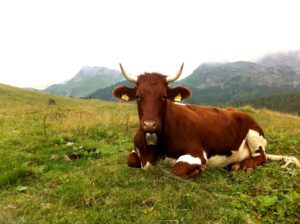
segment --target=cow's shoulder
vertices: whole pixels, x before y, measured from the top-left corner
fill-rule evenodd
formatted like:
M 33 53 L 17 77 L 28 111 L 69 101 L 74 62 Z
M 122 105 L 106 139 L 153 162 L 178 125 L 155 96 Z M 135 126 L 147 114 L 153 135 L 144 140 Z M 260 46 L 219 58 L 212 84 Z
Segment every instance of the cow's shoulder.
M 237 111 L 233 108 L 227 108 L 225 109 L 212 106 L 204 106 L 188 104 L 185 106 L 190 110 L 195 112 L 199 114 L 209 114 L 214 115 L 223 114 L 229 114 L 235 111 Z

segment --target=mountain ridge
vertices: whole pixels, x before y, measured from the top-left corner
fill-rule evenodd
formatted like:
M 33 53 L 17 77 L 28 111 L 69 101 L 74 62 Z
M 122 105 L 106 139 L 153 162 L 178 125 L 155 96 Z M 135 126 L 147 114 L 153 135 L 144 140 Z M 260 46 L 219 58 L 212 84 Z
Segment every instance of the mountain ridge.
M 258 97 L 266 97 L 277 93 L 280 94 L 296 91 L 300 89 L 300 51 L 269 54 L 254 62 L 246 61 L 240 61 L 224 63 L 202 63 L 187 77 L 177 82 L 169 84 L 172 86 L 184 85 L 192 89 L 193 95 L 188 101 L 189 103 L 202 104 L 222 105 L 222 104 L 239 100 L 250 99 Z M 118 85 L 129 85 L 129 82 L 123 81 L 124 79 L 120 72 L 103 67 L 89 66 L 83 68 L 71 79 L 64 84 L 57 84 L 45 90 L 48 92 L 67 96 L 91 98 L 98 98 L 106 100 L 114 100 L 111 94 L 112 89 Z M 102 79 L 95 78 L 99 73 Z M 83 83 L 81 86 L 77 83 Z
M 296 69 L 292 66 L 293 64 L 286 65 L 278 59 L 272 66 L 266 66 L 260 63 L 245 61 L 241 61 L 225 63 L 205 63 L 201 64 L 195 69 L 191 75 L 177 82 L 169 84 L 172 86 L 184 85 L 192 90 L 192 97 L 187 100 L 188 103 L 210 105 L 222 105 L 231 102 L 259 97 L 267 97 L 272 95 L 292 92 L 300 90 L 300 73 L 296 73 Z M 122 82 L 96 91 L 93 93 L 88 95 L 87 98 L 97 98 L 107 100 L 116 100 L 111 96 L 112 89 L 119 85 L 128 85 L 130 82 Z M 267 55 L 266 57 L 271 57 Z
M 178 82 L 184 84 L 188 84 L 200 89 L 210 87 L 217 86 L 222 87 L 225 83 L 238 76 L 243 77 L 248 77 L 259 85 L 279 86 L 283 83 L 293 85 L 300 85 L 300 73 L 298 73 L 290 66 L 265 67 L 265 66 L 252 62 L 244 61 L 236 61 L 238 62 L 222 63 L 211 63 L 213 64 L 204 63 L 200 65 L 193 71 L 191 75 Z
M 119 71 L 111 69 L 105 67 L 91 66 L 87 66 L 80 69 L 78 73 L 72 78 L 68 80 L 61 84 L 54 84 L 46 88 L 44 91 L 53 94 L 73 97 L 83 97 L 95 91 L 100 88 L 104 88 L 124 79 Z

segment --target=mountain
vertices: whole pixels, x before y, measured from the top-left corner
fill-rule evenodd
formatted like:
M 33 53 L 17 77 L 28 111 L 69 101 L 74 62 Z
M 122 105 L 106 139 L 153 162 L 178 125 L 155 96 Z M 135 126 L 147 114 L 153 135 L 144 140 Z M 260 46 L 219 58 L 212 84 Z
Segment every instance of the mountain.
M 300 73 L 297 73 L 293 67 L 282 64 L 281 65 L 267 66 L 257 63 L 242 61 L 237 61 L 239 62 L 227 63 L 201 64 L 198 68 L 194 70 L 192 74 L 178 83 L 179 84 L 184 85 L 191 88 L 193 95 L 188 101 L 188 102 L 196 104 L 209 104 L 218 105 L 239 100 L 249 99 L 259 97 L 269 96 L 278 93 L 284 93 L 299 90 L 300 86 Z
M 291 85 L 296 85 L 300 84 L 300 74 L 295 71 L 293 67 L 281 65 L 282 66 L 269 66 L 267 67 L 261 64 L 245 61 L 237 61 L 239 62 L 227 63 L 202 64 L 197 68 L 195 69 L 191 75 L 180 81 L 180 83 L 190 85 L 197 88 L 201 89 L 211 87 L 223 87 L 227 84 L 238 79 L 242 82 L 251 82 L 259 85 L 276 86 L 280 86 L 284 84 Z
M 92 93 L 101 88 L 104 88 L 124 79 L 120 72 L 116 70 L 109 69 L 105 67 L 99 67 L 93 66 L 95 67 L 83 67 L 73 78 L 62 84 L 58 84 L 52 85 L 43 91 L 53 94 L 67 96 L 78 97 L 82 97 L 86 96 L 91 93 Z

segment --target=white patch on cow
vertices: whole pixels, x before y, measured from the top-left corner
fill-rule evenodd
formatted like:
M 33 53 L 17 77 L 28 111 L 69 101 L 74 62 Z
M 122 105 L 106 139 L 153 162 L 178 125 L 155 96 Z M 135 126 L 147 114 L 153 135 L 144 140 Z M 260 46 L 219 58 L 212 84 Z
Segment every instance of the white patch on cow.
M 250 129 L 248 133 L 246 139 L 247 137 L 247 142 L 249 147 L 251 151 L 251 154 L 255 153 L 255 151 L 259 149 L 260 146 L 265 150 L 267 143 L 266 139 L 262 136 L 256 131 Z
M 174 104 L 184 106 L 185 106 L 187 105 L 182 103 L 176 102 L 174 102 Z
M 206 165 L 210 167 L 222 167 L 226 166 L 228 158 L 228 157 L 221 155 L 217 155 L 210 157 L 207 162 Z
M 232 155 L 228 157 L 224 155 L 216 155 L 209 158 L 207 162 L 207 165 L 211 167 L 224 167 L 232 163 L 238 162 L 243 160 L 248 157 L 249 157 L 249 150 L 247 147 L 246 142 L 244 139 L 243 141 L 238 150 L 239 151 L 232 151 Z
M 249 130 L 249 131 L 246 137 L 242 142 L 238 150 L 236 151 L 232 151 L 232 155 L 228 157 L 223 155 L 216 155 L 209 158 L 207 162 L 207 165 L 213 167 L 224 167 L 230 164 L 234 163 L 239 162 L 247 158 L 251 155 L 251 156 L 255 157 L 260 155 L 260 153 L 255 153 L 255 151 L 259 149 L 260 145 L 264 151 L 267 143 L 267 142 L 264 137 L 259 135 L 259 133 L 253 130 Z M 246 143 L 247 140 L 247 145 Z
M 238 150 L 239 151 L 232 151 L 232 155 L 231 158 L 233 155 L 233 158 L 231 159 L 236 160 L 232 162 L 236 162 L 241 161 L 249 157 L 250 156 L 250 152 L 248 146 L 246 142 L 246 140 L 243 140 Z
M 206 161 L 208 160 L 207 155 L 208 154 L 204 151 L 203 150 L 203 155 Z
M 150 168 L 151 167 L 151 163 L 148 161 L 147 161 L 145 166 L 144 167 L 141 162 L 141 165 L 144 170 L 145 168 L 145 170 Z
M 192 155 L 187 154 L 187 155 L 180 156 L 177 160 L 176 163 L 179 162 L 185 162 L 191 164 L 201 165 L 201 161 L 200 158 L 191 156 Z
M 257 157 L 261 155 L 261 153 L 254 153 L 250 156 L 255 157 Z

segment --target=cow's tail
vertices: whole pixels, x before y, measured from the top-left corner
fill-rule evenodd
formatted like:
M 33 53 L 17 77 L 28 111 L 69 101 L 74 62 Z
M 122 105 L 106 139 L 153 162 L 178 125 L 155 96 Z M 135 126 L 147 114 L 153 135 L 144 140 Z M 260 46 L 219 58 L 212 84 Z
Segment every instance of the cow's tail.
M 278 155 L 266 154 L 267 159 L 279 161 L 277 160 L 282 160 L 286 163 L 282 166 L 280 167 L 285 168 L 290 164 L 294 164 L 297 168 L 300 168 L 300 164 L 299 160 L 295 157 L 294 156 L 290 156 Z

